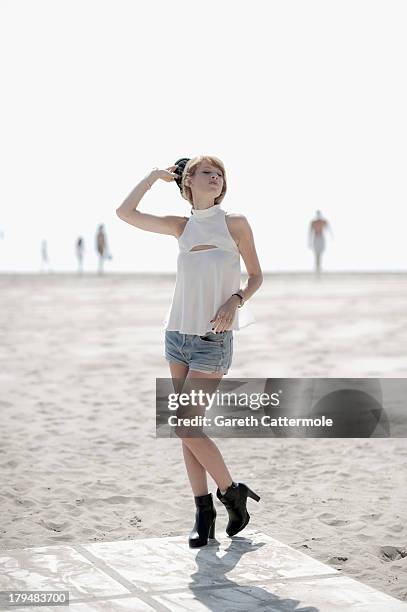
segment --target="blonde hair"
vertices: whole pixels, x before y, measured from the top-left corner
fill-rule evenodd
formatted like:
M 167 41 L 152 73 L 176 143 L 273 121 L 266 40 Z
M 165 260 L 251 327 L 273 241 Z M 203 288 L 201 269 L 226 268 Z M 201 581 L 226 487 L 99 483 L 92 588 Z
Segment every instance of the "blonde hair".
M 192 192 L 190 186 L 185 184 L 185 180 L 195 175 L 196 170 L 199 164 L 205 161 L 210 163 L 216 167 L 222 172 L 223 178 L 223 185 L 221 193 L 214 201 L 215 204 L 220 204 L 226 194 L 227 188 L 226 174 L 223 162 L 218 157 L 207 155 L 199 155 L 189 160 L 185 166 L 182 177 L 181 186 L 181 194 L 184 199 L 188 200 L 191 205 L 193 206 Z

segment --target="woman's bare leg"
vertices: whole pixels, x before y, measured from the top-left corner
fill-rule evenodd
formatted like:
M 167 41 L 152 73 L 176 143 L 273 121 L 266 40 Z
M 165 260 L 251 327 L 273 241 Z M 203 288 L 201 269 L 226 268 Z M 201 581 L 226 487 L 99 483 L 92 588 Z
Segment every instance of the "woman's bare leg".
M 316 272 L 318 273 L 320 272 L 321 264 L 321 255 L 318 253 L 316 253 Z
M 182 439 L 182 448 L 184 460 L 190 483 L 194 496 L 202 496 L 208 494 L 207 470 L 203 467 L 195 456 Z
M 205 433 L 198 437 L 187 437 L 180 434 L 183 444 L 183 448 L 187 447 L 199 463 L 211 476 L 216 483 L 220 490 L 226 490 L 232 483 L 232 478 L 220 451 L 214 442 Z M 188 393 L 193 389 L 199 390 L 205 385 L 206 391 L 215 392 L 223 374 L 219 373 L 209 373 L 192 370 L 189 370 L 182 391 Z M 192 413 L 190 411 L 188 416 L 197 414 L 203 416 L 206 409 L 198 406 Z M 198 379 L 211 379 L 210 384 L 203 385 Z
M 182 439 L 182 449 L 187 473 L 194 496 L 200 496 L 208 494 L 207 472 Z M 169 362 L 170 370 L 174 385 L 174 389 L 176 393 L 180 393 L 182 391 L 182 387 L 189 371 L 188 366 L 175 362 Z

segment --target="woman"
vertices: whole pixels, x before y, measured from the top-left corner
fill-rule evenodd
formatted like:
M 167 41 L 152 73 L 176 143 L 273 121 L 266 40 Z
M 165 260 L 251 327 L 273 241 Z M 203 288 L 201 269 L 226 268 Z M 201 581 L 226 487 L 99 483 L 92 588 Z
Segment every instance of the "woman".
M 213 392 L 231 365 L 233 349 L 233 332 L 251 322 L 240 315 L 240 309 L 262 284 L 262 274 L 249 223 L 242 214 L 227 214 L 220 206 L 227 189 L 225 168 L 221 160 L 213 156 L 199 156 L 191 159 L 183 158 L 165 170 L 155 168 L 136 186 L 116 212 L 121 219 L 143 230 L 171 235 L 177 238 L 180 249 L 177 266 L 177 280 L 171 305 L 165 321 L 165 356 L 168 361 L 176 392 L 188 393 L 206 386 L 205 391 Z M 189 428 L 180 426 L 175 430 L 182 442 L 183 455 L 196 506 L 195 524 L 189 537 L 189 547 L 206 546 L 209 537 L 214 538 L 216 513 L 211 493 L 208 493 L 207 472 L 218 485 L 217 496 L 228 511 L 229 519 L 226 531 L 230 537 L 241 531 L 248 523 L 250 518 L 246 507 L 248 495 L 258 502 L 260 498 L 243 483 L 234 483 L 218 448 L 212 440 L 202 432 L 191 434 Z M 191 216 L 156 216 L 138 211 L 137 206 L 144 195 L 158 179 L 177 183 L 182 195 L 191 205 Z M 179 418 L 205 414 L 205 407 L 189 406 L 176 412 Z M 246 286 L 240 290 L 240 254 L 244 261 L 248 275 Z

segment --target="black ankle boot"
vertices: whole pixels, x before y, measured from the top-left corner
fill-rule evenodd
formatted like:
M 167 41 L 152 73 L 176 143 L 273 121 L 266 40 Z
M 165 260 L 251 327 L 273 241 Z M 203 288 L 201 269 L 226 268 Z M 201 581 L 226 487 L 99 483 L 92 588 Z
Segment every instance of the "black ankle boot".
M 228 512 L 229 517 L 229 521 L 225 532 L 231 537 L 239 532 L 248 524 L 250 517 L 246 507 L 248 496 L 258 502 L 261 498 L 243 483 L 233 483 L 227 489 L 224 495 L 222 495 L 219 488 L 217 490 L 216 496 L 225 506 Z
M 215 528 L 216 510 L 213 504 L 212 494 L 210 493 L 203 496 L 198 496 L 194 498 L 196 507 L 195 524 L 189 537 L 189 547 L 192 548 L 208 545 L 208 538 L 215 538 Z

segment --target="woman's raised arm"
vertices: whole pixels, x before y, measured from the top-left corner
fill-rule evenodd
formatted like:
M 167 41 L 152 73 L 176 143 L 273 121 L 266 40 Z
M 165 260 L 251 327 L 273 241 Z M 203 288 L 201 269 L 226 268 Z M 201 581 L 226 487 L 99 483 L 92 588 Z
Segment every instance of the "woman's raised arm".
M 149 190 L 156 181 L 160 179 L 170 182 L 174 181 L 178 176 L 174 171 L 177 166 L 171 166 L 164 170 L 156 168 L 140 181 L 120 206 L 116 209 L 116 213 L 120 219 L 142 230 L 158 233 L 177 236 L 179 225 L 183 217 L 171 215 L 159 216 L 141 212 L 136 209 L 145 193 Z

